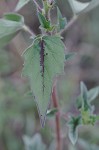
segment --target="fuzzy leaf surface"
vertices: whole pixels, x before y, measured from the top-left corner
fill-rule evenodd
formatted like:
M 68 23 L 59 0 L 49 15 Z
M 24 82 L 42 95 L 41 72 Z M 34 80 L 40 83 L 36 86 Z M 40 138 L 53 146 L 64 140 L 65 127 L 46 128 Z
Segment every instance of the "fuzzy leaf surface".
M 9 14 L 5 14 L 3 18 L 0 19 L 0 48 L 7 44 L 7 43 L 15 37 L 19 30 L 20 31 L 21 30 L 24 24 L 24 18 L 20 15 L 12 13 L 7 13 Z
M 30 80 L 31 88 L 34 94 L 36 103 L 38 108 L 39 113 L 41 122 L 41 125 L 44 126 L 45 122 L 46 115 L 47 111 L 50 101 L 50 97 L 52 90 L 52 88 L 53 80 L 56 75 L 64 72 L 64 64 L 65 58 L 64 49 L 64 45 L 60 37 L 54 36 L 45 36 L 37 38 L 36 38 L 31 46 L 24 52 L 23 57 L 25 58 L 25 62 L 23 70 L 23 74 L 24 76 L 28 76 Z

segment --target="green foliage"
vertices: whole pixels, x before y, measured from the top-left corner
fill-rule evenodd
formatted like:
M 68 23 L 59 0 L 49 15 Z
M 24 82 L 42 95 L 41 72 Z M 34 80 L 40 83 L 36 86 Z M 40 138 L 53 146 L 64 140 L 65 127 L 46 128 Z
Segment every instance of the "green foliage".
M 94 88 L 93 88 L 88 91 L 88 99 L 90 102 L 96 99 L 99 94 L 99 86 L 98 86 Z
M 79 117 L 71 117 L 68 123 L 69 130 L 68 135 L 69 135 L 69 139 L 70 139 L 73 145 L 75 145 L 76 141 L 77 143 L 78 135 L 78 127 L 81 123 L 81 116 L 77 116 Z
M 39 149 L 44 150 L 46 149 L 46 147 L 44 143 L 43 144 L 40 134 L 37 134 L 32 137 L 29 137 L 25 135 L 23 136 L 23 140 L 25 145 L 25 149 L 28 150 L 41 150 Z
M 50 100 L 50 96 L 52 88 L 53 80 L 56 75 L 64 72 L 64 64 L 65 58 L 64 49 L 64 45 L 60 37 L 54 36 L 42 36 L 44 37 L 40 37 L 34 40 L 33 44 L 24 52 L 23 57 L 25 58 L 25 62 L 23 70 L 23 74 L 24 76 L 28 76 L 30 80 L 31 88 L 34 94 L 40 117 L 42 126 L 44 125 L 45 121 L 46 114 Z
M 43 28 L 47 30 L 48 31 L 50 31 L 54 29 L 54 26 L 51 26 L 51 25 L 50 21 L 46 19 L 44 15 L 42 13 L 38 12 L 38 16 L 41 26 L 41 28 Z
M 88 91 L 86 86 L 82 81 L 81 83 L 81 88 L 80 86 L 81 92 L 82 93 L 78 96 L 77 101 L 77 108 L 80 110 L 82 118 L 82 123 L 86 125 L 87 125 L 89 124 L 94 125 L 97 119 L 96 115 L 94 114 L 93 113 L 95 108 L 92 104 L 91 106 L 91 101 L 94 100 L 95 100 L 95 99 L 99 94 L 99 87 L 94 88 Z
M 76 53 L 70 53 L 65 55 L 65 59 L 68 60 L 72 58 Z
M 25 5 L 31 0 L 19 0 L 15 9 L 15 11 L 19 11 L 20 9 L 24 7 L 24 5 Z
M 71 6 L 72 10 L 74 14 L 80 14 L 83 10 L 84 12 L 84 10 L 87 6 L 88 8 L 89 2 L 84 3 L 76 1 L 77 0 L 68 0 Z
M 51 117 L 55 116 L 55 115 L 58 111 L 58 109 L 56 108 L 52 108 L 54 109 L 47 110 L 47 114 L 46 115 L 47 117 Z
M 5 14 L 1 20 L 0 18 L 0 48 L 7 44 L 9 41 L 13 39 L 16 35 L 22 28 L 24 24 L 24 20 L 22 16 L 17 14 L 11 13 L 7 14 Z
M 61 13 L 58 7 L 57 8 L 57 27 L 58 25 L 57 30 L 58 32 L 63 29 L 64 29 L 67 23 L 67 22 L 66 18 L 63 18 Z
M 96 7 L 99 6 L 99 1 L 95 0 L 91 0 L 91 1 L 88 6 L 89 7 L 87 7 L 80 13 L 86 13 L 90 11 Z
M 84 3 L 76 0 L 68 0 L 74 13 L 74 14 L 78 14 L 78 15 L 89 12 L 90 11 L 99 5 L 99 1 L 95 0 L 92 0 Z

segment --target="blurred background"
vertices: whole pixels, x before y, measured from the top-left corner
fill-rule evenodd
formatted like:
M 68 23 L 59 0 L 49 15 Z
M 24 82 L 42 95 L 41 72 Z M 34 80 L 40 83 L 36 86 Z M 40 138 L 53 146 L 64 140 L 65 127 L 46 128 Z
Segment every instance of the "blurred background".
M 23 51 L 32 43 L 32 39 L 30 39 L 30 35 L 23 31 L 22 31 L 6 46 L 0 49 L 0 150 L 25 150 L 26 145 L 26 141 L 31 145 L 33 142 L 40 147 L 32 149 L 35 150 L 45 150 L 45 144 L 47 150 L 55 150 L 56 148 L 55 122 L 55 117 L 47 118 L 46 125 L 42 130 L 40 125 L 38 113 L 32 96 L 29 92 L 30 88 L 28 80 L 25 78 L 21 77 L 21 73 L 23 65 L 23 60 L 21 56 Z M 75 106 L 76 97 L 79 93 L 79 85 L 80 81 L 84 81 L 88 89 L 99 85 L 99 6 L 98 6 L 88 12 L 83 14 L 75 20 L 71 27 L 67 31 L 63 33 L 64 41 L 66 48 L 66 53 L 77 52 L 77 54 L 65 63 L 65 75 L 60 75 L 57 86 L 58 96 L 59 101 L 60 105 L 60 110 L 65 114 L 69 112 L 76 113 Z M 79 129 L 79 139 L 75 147 L 70 143 L 67 133 L 68 129 L 65 121 L 61 120 L 61 136 L 63 144 L 63 150 L 99 150 L 99 126 L 98 122 L 95 126 L 86 126 Z M 39 27 L 39 23 L 35 6 L 32 1 L 31 1 L 21 9 L 18 13 L 24 16 L 26 25 L 28 25 L 35 35 L 40 33 Z M 14 12 L 18 0 L 0 0 L 0 17 L 2 17 L 4 13 L 9 12 Z M 73 15 L 70 5 L 67 0 L 56 0 L 57 3 L 64 17 L 66 17 L 69 22 Z M 96 109 L 96 114 L 99 114 L 99 96 L 94 102 Z M 54 23 L 55 21 L 56 13 L 56 9 L 54 9 L 51 15 Z M 33 150 L 28 148 L 26 150 Z M 83 0 L 78 1 L 84 2 Z M 39 4 L 41 1 L 39 0 Z M 88 0 L 85 1 L 86 3 Z

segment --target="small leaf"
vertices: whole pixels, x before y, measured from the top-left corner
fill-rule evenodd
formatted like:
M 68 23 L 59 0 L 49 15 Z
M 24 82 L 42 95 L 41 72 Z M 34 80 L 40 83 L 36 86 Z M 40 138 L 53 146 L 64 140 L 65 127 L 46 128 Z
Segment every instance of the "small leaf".
M 78 137 L 78 127 L 81 123 L 81 117 L 79 116 L 77 117 L 71 117 L 69 123 L 68 122 L 69 132 L 69 138 L 73 145 L 75 145 L 77 141 Z
M 77 98 L 76 103 L 77 108 L 80 109 L 82 108 L 83 99 L 81 95 L 80 94 Z
M 52 88 L 53 80 L 56 75 L 64 72 L 64 63 L 65 59 L 64 48 L 65 48 L 63 42 L 62 42 L 60 37 L 54 36 L 42 36 L 40 37 L 35 39 L 32 45 L 25 51 L 23 55 L 25 59 L 25 62 L 23 70 L 23 74 L 24 76 L 28 76 L 30 80 L 31 88 L 34 94 L 36 103 L 37 105 L 40 118 L 41 122 L 41 125 L 44 126 L 46 117 L 46 113 L 50 102 L 50 97 L 52 90 Z
M 81 96 L 83 101 L 82 102 L 82 109 L 86 110 L 91 109 L 91 106 L 88 100 L 88 96 L 87 93 L 88 91 L 86 86 L 82 81 L 80 84 L 81 92 Z
M 43 144 L 40 134 L 37 134 L 32 137 L 32 138 L 25 135 L 24 134 L 23 139 L 25 147 L 26 150 L 41 150 L 39 149 L 44 150 L 46 149 L 46 147 L 44 143 Z
M 99 87 L 94 87 L 96 88 L 92 88 L 92 89 L 88 91 L 88 99 L 90 102 L 96 99 L 99 94 Z
M 43 28 L 49 31 L 53 30 L 54 28 L 54 26 L 51 26 L 50 21 L 46 19 L 44 15 L 42 13 L 38 12 L 38 16 L 41 26 L 41 28 Z
M 58 7 L 57 8 L 57 23 L 58 27 L 57 28 L 58 32 L 63 29 L 64 29 L 67 23 L 67 22 L 66 18 L 63 18 L 61 13 Z
M 47 117 L 51 117 L 55 116 L 55 115 L 58 111 L 58 109 L 56 108 L 52 108 L 54 109 L 47 110 L 47 115 L 46 113 Z
M 24 20 L 22 16 L 17 14 L 11 13 L 7 14 L 6 13 L 2 19 L 0 19 L 0 47 L 2 47 L 8 43 L 8 42 L 14 38 L 14 35 L 15 37 L 17 33 L 22 29 L 24 22 Z
M 18 11 L 27 4 L 30 0 L 19 0 L 15 9 L 15 11 Z
M 72 58 L 76 53 L 70 53 L 65 55 L 65 59 L 68 60 Z

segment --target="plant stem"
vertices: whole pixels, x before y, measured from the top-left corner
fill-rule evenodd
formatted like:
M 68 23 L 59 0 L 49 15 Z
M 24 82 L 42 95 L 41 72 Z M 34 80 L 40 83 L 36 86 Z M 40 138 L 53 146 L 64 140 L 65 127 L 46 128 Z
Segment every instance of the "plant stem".
M 58 102 L 56 90 L 56 82 L 53 87 L 52 96 L 53 106 L 58 109 L 58 113 L 56 113 L 55 121 L 56 125 L 56 135 L 57 145 L 56 150 L 61 150 L 62 149 L 61 138 L 60 125 L 60 115 Z
M 35 33 L 34 35 L 33 31 L 31 31 L 31 29 L 26 25 L 24 25 L 23 28 L 23 30 L 27 32 L 33 37 L 35 37 Z
M 33 1 L 35 4 L 39 12 L 42 12 L 42 9 L 36 1 L 37 0 L 33 0 Z

